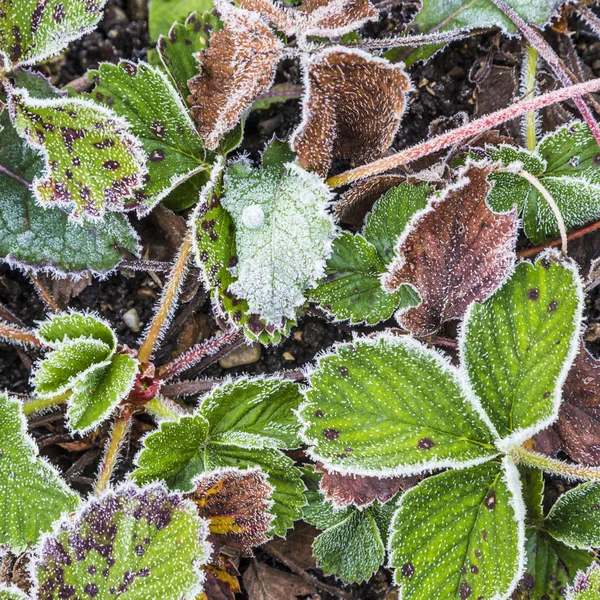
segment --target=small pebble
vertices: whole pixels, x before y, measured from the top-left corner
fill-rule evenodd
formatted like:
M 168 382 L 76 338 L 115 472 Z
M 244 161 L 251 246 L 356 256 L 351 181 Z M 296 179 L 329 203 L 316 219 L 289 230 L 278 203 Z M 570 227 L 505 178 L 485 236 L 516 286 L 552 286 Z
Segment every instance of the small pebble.
M 294 355 L 289 352 L 284 352 L 282 355 L 283 359 L 287 361 L 292 361 L 296 360 Z
M 219 364 L 222 368 L 226 369 L 255 363 L 261 358 L 261 347 L 260 343 L 253 343 L 253 344 L 240 347 L 234 350 L 221 359 L 219 360 Z
M 135 308 L 131 308 L 123 314 L 122 320 L 128 328 L 134 332 L 139 332 L 141 328 L 140 318 L 136 309 Z

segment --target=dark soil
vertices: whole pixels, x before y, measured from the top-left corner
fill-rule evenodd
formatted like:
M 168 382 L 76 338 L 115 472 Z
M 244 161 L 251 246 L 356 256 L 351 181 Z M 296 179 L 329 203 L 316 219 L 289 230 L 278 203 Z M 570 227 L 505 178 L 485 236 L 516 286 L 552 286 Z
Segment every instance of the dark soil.
M 518 79 L 520 41 L 506 39 L 492 32 L 454 43 L 425 64 L 417 64 L 409 70 L 415 89 L 394 148 L 399 149 L 425 139 L 431 122 L 461 112 L 470 117 L 501 106 L 502 96 L 483 76 L 490 71 L 511 87 L 511 69 Z M 45 66 L 44 70 L 56 85 L 62 86 L 79 77 L 102 61 L 143 60 L 151 46 L 148 36 L 144 2 L 129 0 L 109 0 L 106 15 L 97 31 L 76 42 L 65 55 Z M 40 286 L 72 308 L 93 310 L 113 324 L 122 343 L 135 348 L 142 334 L 133 332 L 123 321 L 123 313 L 134 307 L 143 326 L 148 323 L 165 274 L 129 273 L 121 269 L 102 280 L 94 280 L 69 298 L 73 286 L 68 282 L 55 282 L 46 277 L 39 277 Z M 347 326 L 328 323 L 322 316 L 312 313 L 301 319 L 289 338 L 277 346 L 262 348 L 260 359 L 252 364 L 226 370 L 216 363 L 205 369 L 201 376 L 215 378 L 244 373 L 270 373 L 286 369 L 299 369 L 311 362 L 317 354 L 337 341 L 350 339 L 351 333 Z M 89 491 L 107 431 L 102 430 L 84 438 L 72 439 L 66 431 L 60 410 L 31 420 L 32 431 L 40 444 L 42 453 L 51 459 L 77 489 L 84 493 Z M 198 274 L 192 270 L 177 315 L 156 356 L 157 364 L 163 364 L 201 339 L 211 337 L 219 328 L 206 293 L 198 283 Z M 17 322 L 31 326 L 49 312 L 28 274 L 0 265 L 0 316 Z M 242 149 L 255 159 L 272 136 L 285 139 L 300 121 L 299 101 L 290 101 L 270 109 L 252 112 L 247 121 Z M 26 395 L 32 361 L 38 359 L 35 352 L 0 344 L 0 388 Z M 572 39 L 551 32 L 548 38 L 563 55 L 571 48 L 575 49 L 591 74 L 600 76 L 600 43 L 572 16 L 567 25 L 575 33 Z M 150 218 L 139 228 L 146 256 L 169 261 L 177 249 L 159 219 Z M 368 26 L 367 34 L 374 37 L 402 31 L 415 9 L 417 2 L 404 2 L 391 9 L 377 24 Z M 392 599 L 389 574 L 383 570 L 368 585 L 348 587 L 358 600 Z M 570 250 L 585 272 L 600 253 L 600 233 L 594 233 L 572 243 Z M 138 448 L 138 438 L 153 425 L 146 418 L 136 422 L 128 452 L 120 466 L 121 472 L 127 471 Z M 301 83 L 301 73 L 296 61 L 285 61 L 277 74 L 277 82 Z M 589 324 L 600 323 L 600 286 L 588 294 L 587 314 Z M 592 352 L 600 354 L 600 332 L 597 337 L 592 326 L 587 337 Z M 258 550 L 257 558 L 282 567 L 266 551 Z M 330 584 L 340 585 L 333 580 L 322 579 Z M 191 370 L 190 378 L 198 374 Z

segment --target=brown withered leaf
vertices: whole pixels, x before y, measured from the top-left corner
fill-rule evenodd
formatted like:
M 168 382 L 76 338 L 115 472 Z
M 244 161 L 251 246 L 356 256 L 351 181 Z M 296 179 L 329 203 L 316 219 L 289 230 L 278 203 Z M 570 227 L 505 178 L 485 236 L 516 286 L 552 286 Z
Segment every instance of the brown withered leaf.
M 239 0 L 239 4 L 242 8 L 259 13 L 264 20 L 287 35 L 292 35 L 326 37 L 337 37 L 361 27 L 367 21 L 377 19 L 379 12 L 368 0 L 304 0 L 300 6 L 296 8 L 287 7 L 281 4 L 276 4 L 271 0 Z
M 348 159 L 353 166 L 379 158 L 392 143 L 406 105 L 406 94 L 411 88 L 410 81 L 401 64 L 394 64 L 361 51 L 333 47 L 310 57 L 305 66 L 305 94 L 303 102 L 303 120 L 292 136 L 291 143 L 298 156 L 303 167 L 325 176 L 334 159 Z
M 382 503 L 388 502 L 399 490 L 405 490 L 412 486 L 416 480 L 414 478 L 400 477 L 381 478 L 369 476 L 362 476 L 351 474 L 343 475 L 339 473 L 329 471 L 318 461 L 315 466 L 315 471 L 323 474 L 320 481 L 319 487 L 324 496 L 336 506 L 341 507 L 353 504 L 360 508 L 366 506 L 377 500 Z
M 259 95 L 268 90 L 271 86 L 282 51 L 283 45 L 270 28 L 254 13 L 239 9 L 226 11 L 224 29 L 213 33 L 211 37 L 210 46 L 196 55 L 199 65 L 199 74 L 187 82 L 192 95 L 187 99 L 191 105 L 191 115 L 198 125 L 198 130 L 208 148 L 215 149 L 223 136 L 239 122 L 245 110 L 249 108 Z
M 217 565 L 211 564 L 201 566 L 205 576 L 204 586 L 204 590 L 196 600 L 235 600 L 235 594 L 241 592 L 238 577 L 239 573 L 236 567 L 224 556 L 220 554 Z
M 268 512 L 272 505 L 271 497 L 272 489 L 262 471 L 257 468 L 243 470 L 227 468 L 201 474 L 194 479 L 195 490 L 185 495 L 196 504 L 199 516 L 206 518 L 209 522 L 210 540 L 216 550 L 225 545 L 238 550 L 245 556 L 252 556 L 252 547 L 261 545 L 267 541 L 273 515 Z
M 459 173 L 458 180 L 439 198 L 433 200 L 429 207 L 418 216 L 406 234 L 399 240 L 395 257 L 382 281 L 384 288 L 391 292 L 403 284 L 412 284 L 421 295 L 421 304 L 397 315 L 400 325 L 418 336 L 426 336 L 434 333 L 444 322 L 462 317 L 471 301 L 484 301 L 502 282 L 514 264 L 517 229 L 516 211 L 500 215 L 491 211 L 486 204 L 486 198 L 490 185 L 486 179 L 491 167 L 470 164 Z
M 600 466 L 600 361 L 591 356 L 581 342 L 580 350 L 570 370 L 562 391 L 563 398 L 558 419 L 552 426 L 536 435 L 532 440 L 534 449 L 549 455 L 555 454 L 561 449 L 577 462 L 596 466 Z
M 299 598 L 313 597 L 316 593 L 312 587 L 297 575 L 289 573 L 270 567 L 263 563 L 253 560 L 250 565 L 243 574 L 243 579 L 244 587 L 248 595 L 249 600 L 295 600 Z

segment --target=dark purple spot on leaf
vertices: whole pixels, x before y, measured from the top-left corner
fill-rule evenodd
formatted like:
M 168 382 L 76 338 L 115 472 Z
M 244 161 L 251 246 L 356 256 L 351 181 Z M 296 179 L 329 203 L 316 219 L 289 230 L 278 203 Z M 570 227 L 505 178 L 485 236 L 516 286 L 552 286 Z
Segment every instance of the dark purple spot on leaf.
M 548 312 L 555 312 L 558 307 L 558 302 L 554 300 L 549 303 L 547 308 Z
M 338 430 L 334 429 L 325 429 L 323 432 L 324 437 L 329 440 L 335 440 L 340 437 L 340 433 Z
M 342 365 L 338 367 L 338 371 L 340 375 L 344 377 L 348 376 L 349 370 L 348 372 L 348 368 Z
M 535 288 L 532 288 L 528 290 L 528 297 L 530 300 L 535 301 L 539 299 L 539 289 Z
M 325 415 L 324 414 L 321 410 L 318 410 L 314 412 L 316 418 L 321 418 Z
M 115 160 L 108 160 L 103 163 L 103 168 L 107 170 L 114 171 L 118 170 L 121 166 L 119 162 Z
M 495 510 L 497 502 L 496 494 L 494 490 L 491 490 L 486 497 L 484 501 L 484 504 L 487 509 L 491 511 Z
M 165 158 L 165 154 L 164 150 L 160 149 L 156 149 L 151 152 L 149 156 L 149 160 L 152 162 L 160 162 L 164 160 Z
M 412 577 L 415 572 L 415 568 L 412 564 L 412 563 L 408 562 L 401 567 L 401 572 L 403 577 L 409 578 Z
M 429 438 L 423 438 L 419 440 L 418 444 L 418 448 L 424 450 L 428 450 L 435 446 L 435 442 L 431 439 Z
M 461 599 L 461 600 L 465 600 L 470 597 L 472 593 L 472 589 L 470 585 L 465 581 L 462 581 L 459 587 L 459 595 Z

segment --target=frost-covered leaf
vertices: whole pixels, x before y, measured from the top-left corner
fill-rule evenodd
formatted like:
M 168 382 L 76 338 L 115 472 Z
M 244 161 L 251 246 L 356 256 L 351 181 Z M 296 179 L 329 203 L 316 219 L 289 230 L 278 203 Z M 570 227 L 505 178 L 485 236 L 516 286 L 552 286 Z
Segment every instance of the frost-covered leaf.
M 561 400 L 561 388 L 578 348 L 583 299 L 579 277 L 575 265 L 552 250 L 542 255 L 534 264 L 523 262 L 518 265 L 514 273 L 495 294 L 482 304 L 473 303 L 467 313 L 460 342 L 462 361 L 474 390 L 507 449 L 521 443 L 556 418 Z
M 586 552 L 581 550 L 575 550 L 554 539 L 541 529 L 531 528 L 527 531 L 526 552 L 526 565 L 525 572 L 513 596 L 514 600 L 563 600 L 568 586 L 572 581 L 578 571 L 587 569 L 594 559 Z
M 406 93 L 412 88 L 402 64 L 394 64 L 361 51 L 332 47 L 309 58 L 305 66 L 305 94 L 303 102 L 303 120 L 294 133 L 291 142 L 304 168 L 325 176 L 334 159 L 347 159 L 353 165 L 365 163 L 377 159 L 389 148 L 398 129 L 406 103 Z
M 62 514 L 74 510 L 78 502 L 78 495 L 68 488 L 51 465 L 39 457 L 37 447 L 27 433 L 27 426 L 18 401 L 10 398 L 5 394 L 0 394 L 0 545 L 8 545 L 13 551 L 18 553 L 37 542 L 41 535 L 50 531 L 52 525 Z
M 296 8 L 290 8 L 269 0 L 240 0 L 239 5 L 243 8 L 259 13 L 264 20 L 288 35 L 314 36 L 321 37 L 338 37 L 361 27 L 365 22 L 378 19 L 379 11 L 367 0 L 305 0 Z
M 367 217 L 362 233 L 354 235 L 344 231 L 334 240 L 332 254 L 326 263 L 325 277 L 310 296 L 326 311 L 341 320 L 348 319 L 351 323 L 364 322 L 374 324 L 390 318 L 396 308 L 414 306 L 419 300 L 418 296 L 410 286 L 402 286 L 392 294 L 382 289 L 380 279 L 393 256 L 393 248 L 414 213 L 426 206 L 429 187 L 425 185 L 413 186 L 405 183 L 390 190 L 376 202 L 371 213 Z
M 129 125 L 110 110 L 80 98 L 35 99 L 25 89 L 13 89 L 9 95 L 9 109 L 12 120 L 18 132 L 34 147 L 43 153 L 45 160 L 45 169 L 42 175 L 33 179 L 32 188 L 37 200 L 42 204 L 59 206 L 71 211 L 71 216 L 79 220 L 84 217 L 95 219 L 102 217 L 105 210 L 120 211 L 125 209 L 135 189 L 141 185 L 146 172 L 144 155 L 140 142 L 129 132 Z
M 45 538 L 39 547 L 35 569 L 37 580 L 36 593 L 39 600 L 74 597 L 107 599 L 114 596 L 124 600 L 159 598 L 163 600 L 193 600 L 201 590 L 200 564 L 208 560 L 209 548 L 206 541 L 208 530 L 206 521 L 198 517 L 193 504 L 157 485 L 139 488 L 129 484 L 107 492 L 98 498 L 93 497 L 72 517 L 57 524 L 52 535 Z
M 15 586 L 8 587 L 0 584 L 0 600 L 28 600 L 28 597 L 25 593 Z
M 325 466 L 342 472 L 378 476 L 409 475 L 437 468 L 468 465 L 482 462 L 499 454 L 493 443 L 493 435 L 473 406 L 473 402 L 455 369 L 438 353 L 429 349 L 410 338 L 379 336 L 337 346 L 334 353 L 320 358 L 316 370 L 309 375 L 309 387 L 305 393 L 307 400 L 300 408 L 299 416 L 303 425 L 302 437 L 312 447 L 309 452 L 313 458 L 322 461 Z
M 195 0 L 192 2 L 189 0 L 150 0 L 149 5 L 149 12 L 148 25 L 150 36 L 153 41 L 159 40 L 160 36 L 169 32 L 173 23 L 184 20 L 193 9 L 201 13 L 209 11 L 213 8 L 213 4 L 212 0 Z
M 407 285 L 413 285 L 422 300 L 417 306 L 405 310 L 401 307 L 397 316 L 400 325 L 419 337 L 433 334 L 444 322 L 462 317 L 472 302 L 485 300 L 503 281 L 510 272 L 514 263 L 517 232 L 517 217 L 514 211 L 507 214 L 496 214 L 487 207 L 486 198 L 490 185 L 486 180 L 491 168 L 469 165 L 459 176 L 458 181 L 441 196 L 433 200 L 428 208 L 415 217 L 395 248 L 396 256 L 382 282 L 384 289 L 391 293 Z
M 93 315 L 88 313 L 70 312 L 70 313 L 57 315 L 41 323 L 38 330 L 38 336 L 44 343 L 54 349 L 60 348 L 64 342 L 80 338 L 92 338 L 105 343 L 113 352 L 116 347 L 116 338 L 114 332 L 106 322 Z
M 144 63 L 135 64 L 129 61 L 122 61 L 117 65 L 103 63 L 97 71 L 90 72 L 89 76 L 96 84 L 91 96 L 96 102 L 109 108 L 130 124 L 132 133 L 142 142 L 146 156 L 148 172 L 144 180 L 144 187 L 134 193 L 138 212 L 144 214 L 180 184 L 199 172 L 208 171 L 210 157 L 207 153 L 182 100 L 168 78 L 159 69 Z
M 108 417 L 122 400 L 127 397 L 133 387 L 138 371 L 139 364 L 134 358 L 125 354 L 118 354 L 113 357 L 108 365 L 94 370 L 74 385 L 69 399 L 67 415 L 70 427 L 75 431 L 83 431 L 93 428 Z
M 515 466 L 506 458 L 503 464 L 492 462 L 457 471 L 453 470 L 429 478 L 402 496 L 391 525 L 390 550 L 390 563 L 395 569 L 395 581 L 401 585 L 403 599 L 412 600 L 487 598 L 508 598 L 521 575 L 524 550 L 524 510 Z
M 103 15 L 103 10 L 106 0 L 3 0 L 0 6 L 0 69 L 9 70 L 18 65 L 32 65 L 61 52 L 72 41 L 93 30 Z
M 223 28 L 220 20 L 210 12 L 202 14 L 195 12 L 185 18 L 185 23 L 174 23 L 166 35 L 160 35 L 157 45 L 157 50 L 163 65 L 168 72 L 182 99 L 186 101 L 189 94 L 187 82 L 197 74 L 198 64 L 194 55 L 207 47 L 211 32 Z M 188 0 L 184 0 L 187 6 Z
M 319 485 L 321 493 L 337 507 L 345 506 L 352 504 L 360 508 L 371 504 L 376 500 L 382 503 L 388 502 L 399 490 L 406 488 L 409 479 L 401 477 L 390 477 L 384 478 L 363 476 L 352 474 L 343 474 L 325 469 L 320 463 L 316 463 L 315 469 L 318 473 L 322 473 Z
M 567 594 L 567 600 L 598 600 L 600 587 L 600 563 L 594 562 L 586 572 L 579 572 L 573 582 L 573 586 L 568 589 Z
M 600 218 L 600 167 L 597 158 L 600 154 L 600 147 L 587 126 L 579 122 L 574 122 L 546 135 L 539 143 L 534 152 L 505 145 L 490 151 L 491 157 L 505 167 L 515 163 L 535 177 L 550 194 L 558 206 L 567 229 L 582 225 Z M 556 237 L 559 233 L 556 219 L 547 202 L 529 181 L 514 173 L 494 173 L 488 178 L 495 182 L 488 198 L 489 206 L 495 210 L 509 210 L 516 204 L 519 211 L 523 213 L 523 222 L 526 235 L 535 243 L 541 243 L 550 237 Z
M 195 600 L 235 600 L 235 593 L 241 593 L 241 589 L 238 578 L 239 571 L 231 561 L 223 555 L 219 555 L 219 565 L 211 564 L 202 566 L 205 577 L 204 586 L 204 592 Z
M 544 524 L 545 529 L 556 539 L 561 541 L 572 548 L 588 548 L 600 546 L 600 521 L 598 517 L 598 511 L 600 507 L 600 484 L 596 482 L 589 482 L 580 485 L 562 495 L 553 506 Z
M 517 33 L 516 25 L 490 0 L 423 0 L 422 7 L 411 24 L 417 28 L 419 32 L 424 33 L 431 31 L 447 31 L 461 29 L 466 29 L 500 27 L 504 32 Z M 545 25 L 556 12 L 558 8 L 566 0 L 506 0 L 507 4 L 516 11 L 518 15 L 528 23 L 540 26 Z
M 259 546 L 267 542 L 269 538 L 268 534 L 273 518 L 269 511 L 273 504 L 270 498 L 272 489 L 262 471 L 258 468 L 242 470 L 235 468 L 227 468 L 201 474 L 193 479 L 194 490 L 185 496 L 193 501 L 200 516 L 209 522 L 210 540 L 214 545 L 225 545 L 238 550 L 245 556 L 252 556 L 252 547 Z
M 261 93 L 266 92 L 272 84 L 275 73 L 283 48 L 282 43 L 269 28 L 253 13 L 240 9 L 234 10 L 230 8 L 224 16 L 225 22 L 224 29 L 212 33 L 209 47 L 196 55 L 199 63 L 199 74 L 187 83 L 191 92 L 190 100 L 192 116 L 197 123 L 200 134 L 208 148 L 216 149 L 223 135 L 235 127 L 244 113 Z
M 562 391 L 562 400 L 557 421 L 549 428 L 539 433 L 534 437 L 536 450 L 544 453 L 555 454 L 561 449 L 577 462 L 589 465 L 600 465 L 600 361 L 593 357 L 581 342 L 579 352 L 570 369 Z
M 72 272 L 91 271 L 95 273 L 105 273 L 115 267 L 121 260 L 120 247 L 134 254 L 138 253 L 137 236 L 123 216 L 114 213 L 106 214 L 104 220 L 92 223 L 85 221 L 79 226 L 70 221 L 67 214 L 55 207 L 43 208 L 37 203 L 30 188 L 31 181 L 40 177 L 43 169 L 43 160 L 40 154 L 32 149 L 16 132 L 6 110 L 0 117 L 0 164 L 4 169 L 0 176 L 0 182 L 3 192 L 0 198 L 0 256 L 9 263 L 24 264 L 35 269 L 50 270 L 54 272 Z
M 304 488 L 299 471 L 293 466 L 293 462 L 276 448 L 289 448 L 298 446 L 297 431 L 298 426 L 292 411 L 296 409 L 300 399 L 295 384 L 273 380 L 241 380 L 217 388 L 206 397 L 194 415 L 183 416 L 177 421 L 162 421 L 158 429 L 145 437 L 144 446 L 136 459 L 137 469 L 131 476 L 138 483 L 164 479 L 170 487 L 187 491 L 193 489 L 193 477 L 202 472 L 225 467 L 251 468 L 260 466 L 274 490 L 272 498 L 274 502 L 272 512 L 275 516 L 272 526 L 277 534 L 282 535 L 301 515 Z
M 288 164 L 283 174 L 277 165 L 256 170 L 243 162 L 231 166 L 225 178 L 225 193 L 221 200 L 222 207 L 231 215 L 235 228 L 235 243 L 238 261 L 234 264 L 236 280 L 228 286 L 227 291 L 247 301 L 249 312 L 257 314 L 274 329 L 283 330 L 288 320 L 295 320 L 297 309 L 304 305 L 306 289 L 314 286 L 323 273 L 325 261 L 330 253 L 334 227 L 331 217 L 326 213 L 329 191 L 321 180 L 293 163 Z M 210 237 L 210 231 L 201 235 Z

